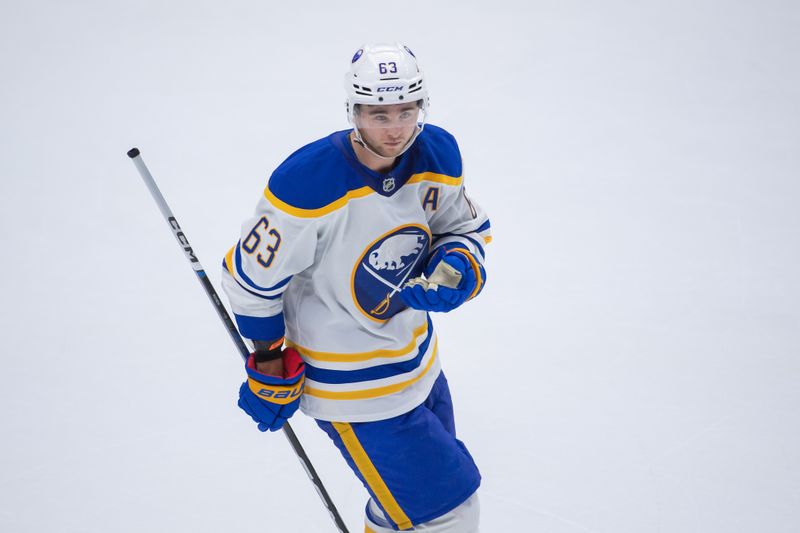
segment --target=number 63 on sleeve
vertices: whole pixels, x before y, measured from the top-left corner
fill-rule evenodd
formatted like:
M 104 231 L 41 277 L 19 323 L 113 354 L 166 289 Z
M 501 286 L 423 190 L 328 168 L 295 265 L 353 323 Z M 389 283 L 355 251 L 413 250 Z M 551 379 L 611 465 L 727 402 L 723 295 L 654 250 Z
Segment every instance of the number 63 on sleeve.
M 262 240 L 262 235 L 272 238 L 272 242 L 267 244 L 264 255 L 259 251 L 255 260 L 264 268 L 270 268 L 281 243 L 281 234 L 274 228 L 270 228 L 268 220 L 266 216 L 262 216 L 242 243 L 242 248 L 247 253 L 251 255 L 256 252 Z

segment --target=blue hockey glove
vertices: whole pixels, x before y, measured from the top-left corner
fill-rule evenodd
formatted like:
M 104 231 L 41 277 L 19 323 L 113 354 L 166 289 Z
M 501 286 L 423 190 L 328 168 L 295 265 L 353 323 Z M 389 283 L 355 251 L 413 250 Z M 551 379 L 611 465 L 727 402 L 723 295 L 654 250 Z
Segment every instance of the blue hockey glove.
M 242 409 L 258 423 L 258 429 L 263 432 L 268 430 L 273 431 L 279 430 L 298 408 L 303 390 L 305 366 L 298 352 L 290 347 L 282 351 L 284 371 L 282 377 L 269 375 L 258 372 L 255 367 L 254 353 L 249 356 L 246 366 L 248 380 L 240 386 L 238 406 Z
M 481 290 L 485 279 L 485 271 L 468 250 L 461 248 L 449 248 L 443 245 L 434 253 L 425 270 L 426 281 L 419 278 L 409 281 L 400 292 L 400 296 L 408 306 L 419 310 L 439 312 L 448 312 L 456 308 L 475 295 Z

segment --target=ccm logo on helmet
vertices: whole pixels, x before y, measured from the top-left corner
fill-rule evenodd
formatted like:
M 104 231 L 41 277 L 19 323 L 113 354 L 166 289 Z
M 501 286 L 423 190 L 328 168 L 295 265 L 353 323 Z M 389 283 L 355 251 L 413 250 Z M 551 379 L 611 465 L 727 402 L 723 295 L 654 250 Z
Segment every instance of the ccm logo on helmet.
M 404 88 L 404 86 L 396 86 L 392 87 L 381 87 L 377 88 L 377 92 L 389 92 L 402 91 Z

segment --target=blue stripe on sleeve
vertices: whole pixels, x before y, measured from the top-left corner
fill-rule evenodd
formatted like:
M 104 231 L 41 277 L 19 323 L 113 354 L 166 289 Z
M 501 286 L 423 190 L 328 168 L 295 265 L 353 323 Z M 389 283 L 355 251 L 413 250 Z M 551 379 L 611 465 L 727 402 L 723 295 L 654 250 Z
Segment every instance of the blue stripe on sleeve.
M 272 296 L 267 296 L 257 293 L 245 286 L 237 280 L 235 280 L 238 285 L 244 290 L 249 293 L 260 298 L 268 300 L 276 300 L 282 298 L 282 293 Z
M 487 219 L 479 228 L 474 231 L 478 233 L 485 231 L 491 227 L 490 223 L 491 222 Z
M 444 234 L 438 234 L 434 236 L 435 238 L 432 250 L 438 248 L 436 241 L 443 238 L 449 237 L 453 237 L 462 238 L 467 240 L 473 244 L 477 249 L 480 254 L 482 259 L 485 259 L 485 252 L 483 248 L 479 242 L 465 234 L 446 233 Z
M 244 291 L 250 294 L 257 297 L 268 300 L 276 300 L 282 298 L 282 293 L 272 296 L 266 296 L 255 292 L 244 285 L 237 279 L 232 275 L 231 276 L 240 288 L 241 287 Z M 223 267 L 227 272 L 227 264 L 223 258 Z
M 277 339 L 284 336 L 285 332 L 285 326 L 283 313 L 269 317 L 253 317 L 242 315 L 234 314 L 240 332 L 243 337 L 254 340 L 270 340 Z
M 261 287 L 256 284 L 245 274 L 241 265 L 240 241 L 235 248 L 235 257 L 234 261 L 237 272 L 242 279 L 252 288 L 259 291 L 273 291 L 282 288 L 291 280 L 292 276 L 287 277 L 275 285 L 267 288 Z
M 339 384 L 374 380 L 393 376 L 409 372 L 418 367 L 429 346 L 433 333 L 433 326 L 429 316 L 428 319 L 428 333 L 426 338 L 420 346 L 417 354 L 414 358 L 404 362 L 385 364 L 365 369 L 345 371 L 323 369 L 313 366 L 306 361 L 306 376 L 310 379 L 322 383 Z
M 466 235 L 463 235 L 459 237 L 461 237 L 466 239 L 472 243 L 477 249 L 482 259 L 485 259 L 485 252 L 483 248 L 479 242 L 471 237 L 470 237 Z

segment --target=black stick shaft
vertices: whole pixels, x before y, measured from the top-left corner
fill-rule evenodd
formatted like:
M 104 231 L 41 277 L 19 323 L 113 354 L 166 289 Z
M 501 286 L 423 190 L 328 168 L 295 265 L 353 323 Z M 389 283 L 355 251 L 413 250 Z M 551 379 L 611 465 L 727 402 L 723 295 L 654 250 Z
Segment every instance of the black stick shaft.
M 133 148 L 126 154 L 131 158 L 165 219 L 168 223 L 172 231 L 216 311 L 240 353 L 241 357 L 246 361 L 249 356 L 249 350 L 242 338 L 190 245 L 188 239 L 175 218 L 143 160 L 137 148 Z M 297 456 L 340 532 L 349 533 L 346 526 L 317 473 L 290 425 L 288 420 L 283 427 L 283 431 Z

